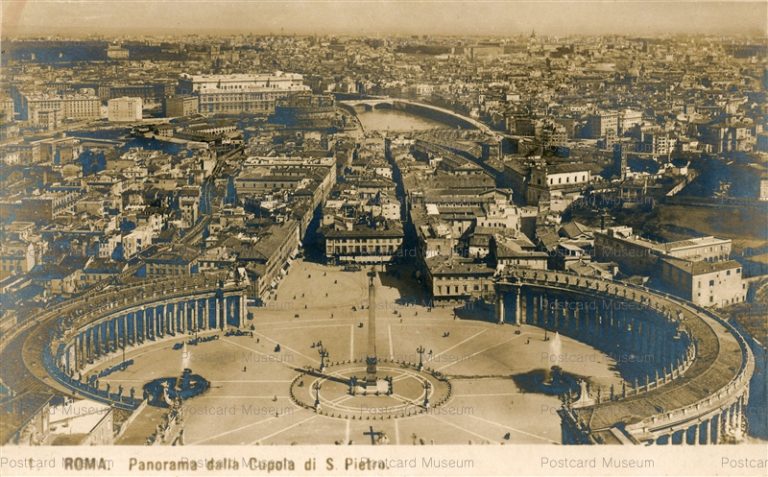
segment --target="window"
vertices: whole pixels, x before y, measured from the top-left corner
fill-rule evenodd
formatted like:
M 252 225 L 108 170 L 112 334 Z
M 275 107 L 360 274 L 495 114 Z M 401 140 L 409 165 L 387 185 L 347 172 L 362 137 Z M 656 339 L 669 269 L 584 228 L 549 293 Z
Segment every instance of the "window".
M 709 286 L 712 287 L 715 285 L 715 281 L 714 280 L 710 280 L 709 282 Z

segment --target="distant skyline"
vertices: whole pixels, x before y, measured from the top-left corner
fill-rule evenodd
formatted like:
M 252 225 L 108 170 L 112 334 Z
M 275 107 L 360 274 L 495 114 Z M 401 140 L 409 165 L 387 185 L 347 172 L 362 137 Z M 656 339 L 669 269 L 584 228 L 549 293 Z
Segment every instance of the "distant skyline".
M 2 33 L 3 37 L 56 35 L 83 36 L 90 34 L 117 35 L 233 34 L 237 33 L 274 34 L 407 35 L 413 34 L 512 36 L 534 31 L 544 35 L 592 35 L 615 34 L 654 36 L 666 34 L 765 35 L 768 1 L 622 1 L 547 0 L 539 1 L 405 1 L 389 0 L 356 2 L 347 0 L 272 1 L 268 0 L 66 0 L 2 0 Z

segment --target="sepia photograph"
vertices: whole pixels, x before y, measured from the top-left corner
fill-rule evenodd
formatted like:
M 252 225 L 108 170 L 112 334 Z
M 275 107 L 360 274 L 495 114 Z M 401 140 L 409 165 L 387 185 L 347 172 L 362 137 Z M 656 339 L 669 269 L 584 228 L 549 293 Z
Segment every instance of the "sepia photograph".
M 768 470 L 768 40 L 768 1 L 612 0 L 363 0 L 4 0 L 0 35 L 0 473 L 7 475 L 765 475 Z

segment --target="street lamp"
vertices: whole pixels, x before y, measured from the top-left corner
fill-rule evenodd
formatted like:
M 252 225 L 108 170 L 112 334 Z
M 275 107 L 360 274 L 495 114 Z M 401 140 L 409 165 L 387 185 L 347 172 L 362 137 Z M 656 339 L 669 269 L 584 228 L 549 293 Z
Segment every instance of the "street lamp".
M 423 367 L 423 355 L 425 351 L 425 348 L 421 345 L 419 345 L 419 346 L 416 350 L 419 355 L 419 361 L 418 368 L 417 366 L 418 371 L 422 371 Z
M 321 345 L 321 346 L 319 350 L 319 354 L 321 359 L 320 366 L 320 372 L 324 372 L 326 365 L 325 359 L 329 356 L 329 354 L 325 348 Z
M 322 386 L 321 386 L 319 382 L 316 382 L 313 387 L 315 391 L 315 400 L 314 407 L 316 411 L 319 411 L 320 407 L 320 403 L 319 392 Z

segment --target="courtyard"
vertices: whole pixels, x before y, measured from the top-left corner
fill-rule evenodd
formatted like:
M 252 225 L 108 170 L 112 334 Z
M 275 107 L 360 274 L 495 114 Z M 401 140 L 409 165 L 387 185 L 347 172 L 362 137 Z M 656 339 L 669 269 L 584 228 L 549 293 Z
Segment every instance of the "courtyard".
M 379 272 L 376 278 L 376 344 L 381 376 L 415 368 L 421 357 L 426 372 L 437 372 L 450 382 L 450 396 L 438 405 L 423 408 L 423 380 L 410 371 L 394 379 L 394 392 L 400 399 L 396 402 L 387 396 L 349 396 L 341 384 L 326 382 L 319 391 L 322 414 L 291 399 L 291 390 L 298 390 L 303 401 L 312 402 L 314 380 L 300 378 L 308 368 L 320 368 L 320 350 L 327 352 L 326 363 L 333 372 L 362 375 L 367 351 L 367 270 L 352 272 L 330 266 L 297 260 L 277 289 L 274 299 L 259 307 L 248 308 L 252 316 L 245 326 L 254 336 L 227 336 L 215 330 L 199 334 L 205 336 L 220 333 L 218 339 L 186 347 L 186 366 L 212 383 L 208 391 L 183 403 L 185 444 L 243 444 L 247 445 L 308 444 L 478 444 L 561 443 L 559 397 L 527 391 L 516 378 L 538 370 L 549 369 L 553 364 L 552 340 L 545 341 L 545 330 L 527 325 L 500 325 L 489 320 L 487 309 L 464 310 L 458 318 L 451 306 L 430 308 L 423 303 L 418 289 L 405 273 L 400 277 Z M 180 375 L 184 351 L 172 347 L 190 337 L 179 335 L 126 352 L 126 359 L 134 359 L 134 364 L 101 380 L 115 387 L 134 388 L 139 396 L 144 383 L 159 377 Z M 557 364 L 567 373 L 585 377 L 598 386 L 621 385 L 614 360 L 585 344 L 561 336 Z M 118 355 L 88 372 L 110 366 L 123 359 Z M 157 420 L 138 417 L 133 426 L 148 426 Z M 392 406 L 406 411 L 400 414 L 387 411 Z M 155 414 L 160 409 L 147 407 L 143 412 Z M 432 391 L 445 393 L 434 381 Z M 130 435 L 142 435 L 143 429 L 133 429 Z

